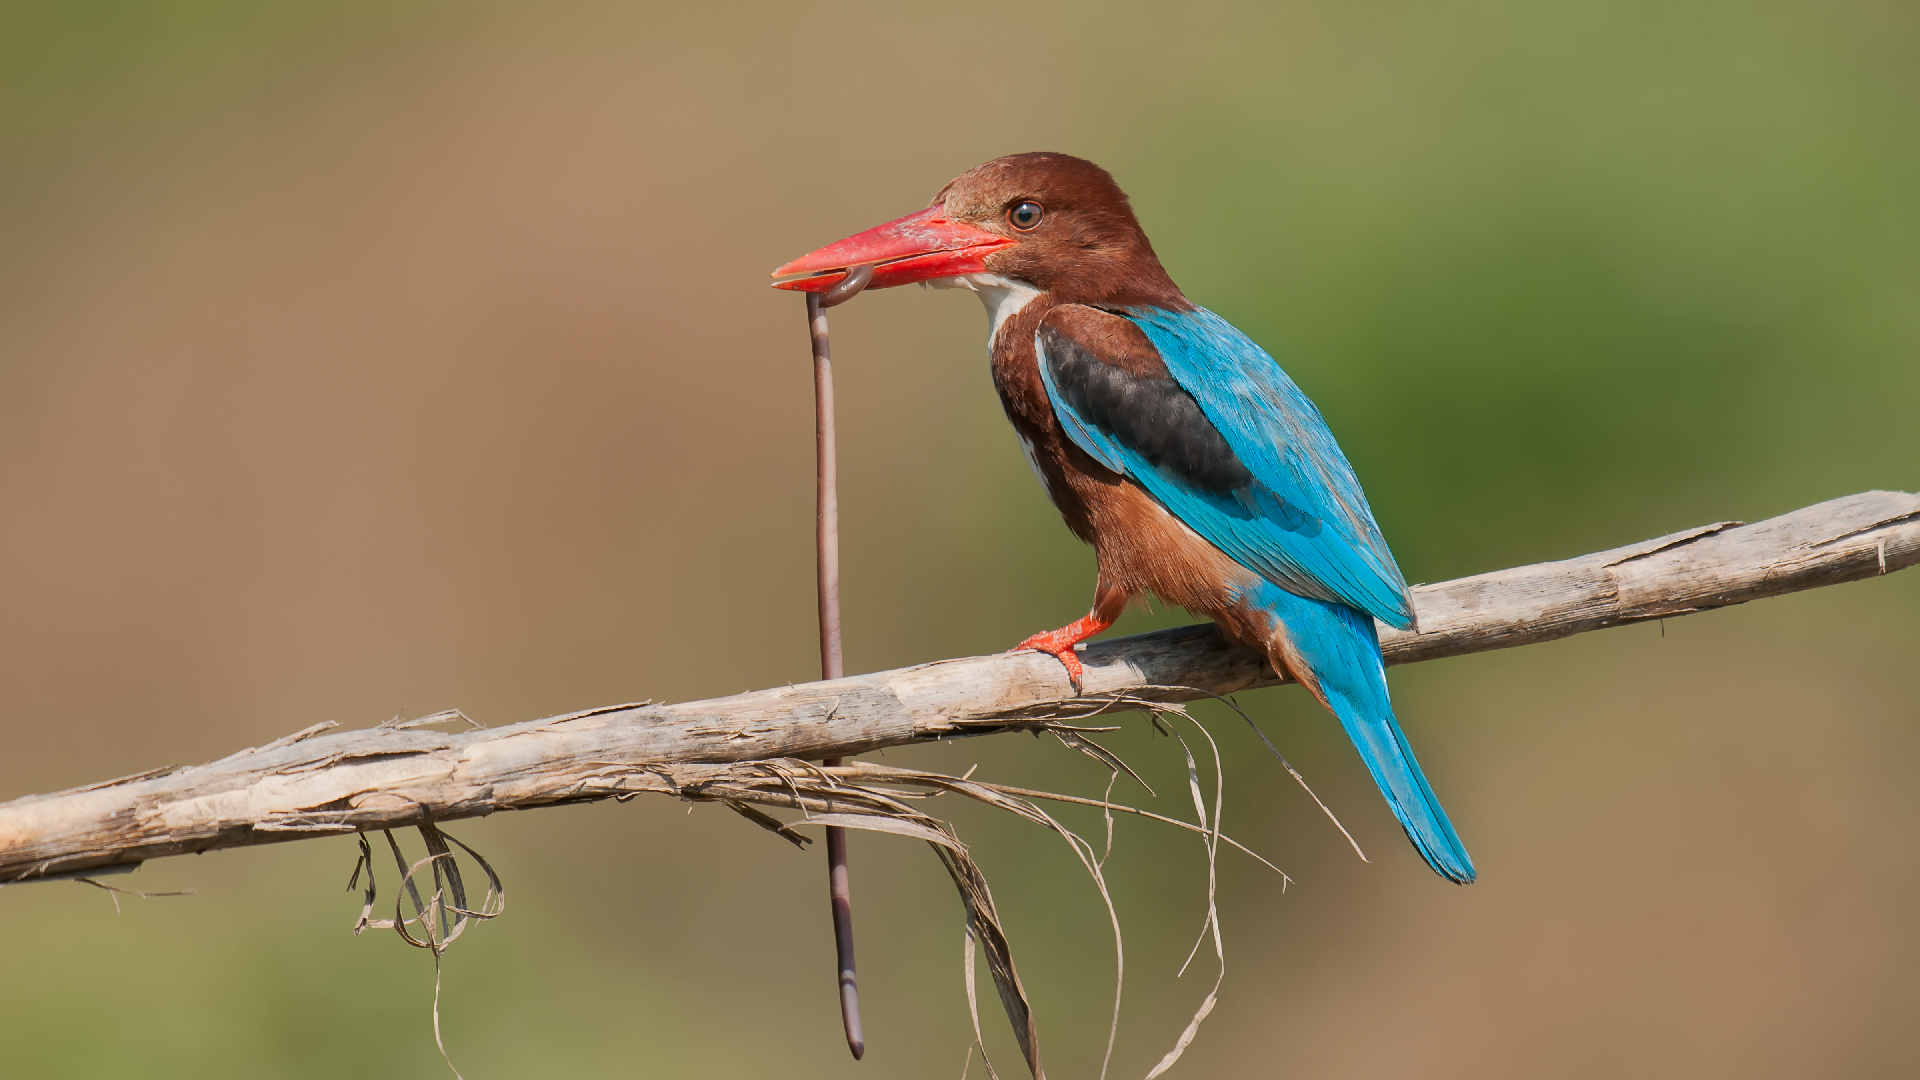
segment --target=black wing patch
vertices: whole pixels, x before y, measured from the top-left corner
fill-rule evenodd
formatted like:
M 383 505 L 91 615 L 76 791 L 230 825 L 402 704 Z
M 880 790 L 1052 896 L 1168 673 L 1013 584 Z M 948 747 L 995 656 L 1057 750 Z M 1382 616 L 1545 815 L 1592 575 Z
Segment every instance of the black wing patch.
M 1243 497 L 1254 485 L 1254 477 L 1235 455 L 1227 441 L 1206 417 L 1195 398 L 1169 376 L 1138 374 L 1104 361 L 1058 328 L 1043 322 L 1039 332 L 1048 373 L 1063 401 L 1088 423 L 1102 429 L 1165 475 L 1201 492 L 1226 498 Z

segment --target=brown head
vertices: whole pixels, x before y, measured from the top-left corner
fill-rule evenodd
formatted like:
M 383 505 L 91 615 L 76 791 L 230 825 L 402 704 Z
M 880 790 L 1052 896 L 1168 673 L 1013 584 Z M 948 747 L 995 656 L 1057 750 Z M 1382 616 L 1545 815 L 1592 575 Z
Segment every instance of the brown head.
M 776 288 L 820 292 L 842 279 L 851 265 L 876 264 L 870 288 L 946 279 L 967 279 L 961 283 L 997 278 L 1038 290 L 1057 302 L 1116 308 L 1150 305 L 1179 308 L 1190 307 L 1161 265 L 1121 189 L 1107 172 L 1090 162 L 1059 153 L 1015 154 L 984 163 L 946 184 L 926 210 L 855 235 L 776 269 Z

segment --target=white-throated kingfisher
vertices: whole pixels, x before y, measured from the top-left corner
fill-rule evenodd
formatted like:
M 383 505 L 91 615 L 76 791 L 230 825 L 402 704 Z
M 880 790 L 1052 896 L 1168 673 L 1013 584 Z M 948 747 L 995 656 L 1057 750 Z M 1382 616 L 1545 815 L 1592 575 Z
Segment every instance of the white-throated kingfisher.
M 1078 688 L 1082 671 L 1074 646 L 1110 627 L 1132 596 L 1145 592 L 1214 620 L 1226 637 L 1262 650 L 1277 671 L 1292 675 L 1338 718 L 1413 844 L 1435 871 L 1458 884 L 1475 880 L 1474 865 L 1426 780 L 1392 711 L 1374 619 L 1404 630 L 1415 623 L 1409 592 L 1351 468 L 1319 413 L 1269 354 L 1221 318 L 1187 299 L 1163 268 L 1123 193 L 1107 172 L 1090 162 L 1058 153 L 1026 153 L 988 161 L 948 183 L 927 209 L 829 245 L 775 270 L 776 288 L 821 292 L 843 279 L 851 267 L 873 265 L 871 289 L 920 282 L 977 292 L 987 308 L 992 381 L 1033 468 L 1072 533 L 1095 548 L 1099 575 L 1090 614 L 1059 630 L 1035 635 L 1016 647 L 1056 655 Z

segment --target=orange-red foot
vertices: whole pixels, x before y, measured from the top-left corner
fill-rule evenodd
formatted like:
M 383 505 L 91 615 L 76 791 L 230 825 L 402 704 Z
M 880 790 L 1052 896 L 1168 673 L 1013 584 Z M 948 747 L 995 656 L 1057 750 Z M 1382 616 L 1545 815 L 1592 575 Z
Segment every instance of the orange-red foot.
M 1081 691 L 1084 672 L 1083 666 L 1075 651 L 1075 646 L 1103 632 L 1112 625 L 1112 620 L 1102 620 L 1091 614 L 1065 627 L 1053 631 L 1035 634 L 1014 647 L 1010 652 L 1028 650 L 1044 652 L 1054 656 L 1061 661 L 1076 693 Z

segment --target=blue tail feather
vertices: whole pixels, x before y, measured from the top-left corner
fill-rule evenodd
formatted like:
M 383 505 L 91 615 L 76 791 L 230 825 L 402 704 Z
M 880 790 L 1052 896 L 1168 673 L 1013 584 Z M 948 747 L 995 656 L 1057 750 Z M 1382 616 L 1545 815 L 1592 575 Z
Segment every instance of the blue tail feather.
M 1317 680 L 1327 705 L 1336 715 L 1416 849 L 1436 872 L 1456 883 L 1470 883 L 1477 877 L 1472 861 L 1428 783 L 1393 713 L 1386 684 L 1383 662 L 1372 617 L 1343 605 L 1298 596 L 1264 581 L 1244 598 L 1280 621 L 1291 644 Z

